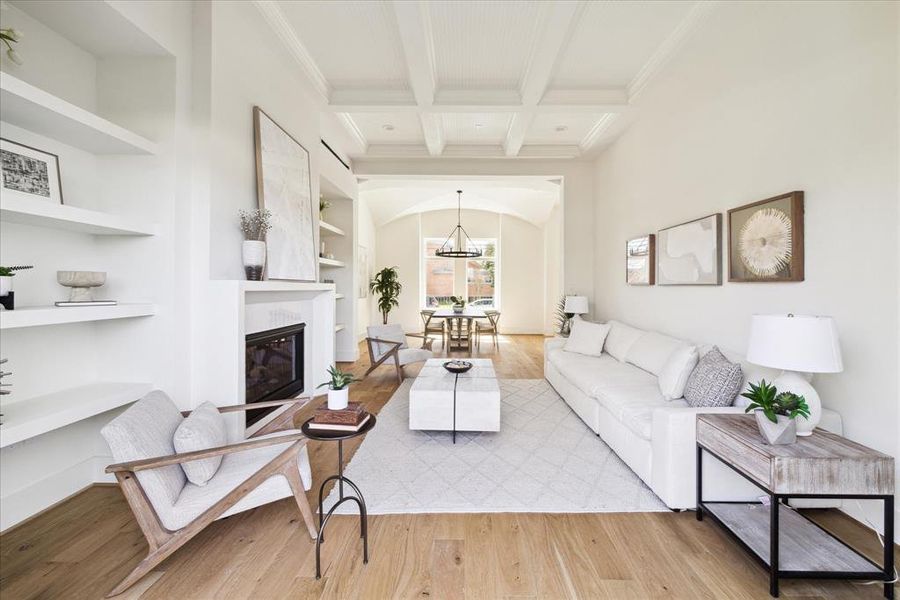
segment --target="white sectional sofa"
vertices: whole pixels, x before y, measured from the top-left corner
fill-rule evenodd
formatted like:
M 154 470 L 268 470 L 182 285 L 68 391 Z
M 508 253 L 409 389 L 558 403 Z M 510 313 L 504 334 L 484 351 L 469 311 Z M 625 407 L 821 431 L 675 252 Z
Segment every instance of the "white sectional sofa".
M 643 331 L 616 321 L 610 321 L 611 327 L 601 356 L 593 356 L 565 351 L 566 338 L 549 338 L 545 343 L 545 377 L 567 403 L 670 508 L 675 509 L 696 508 L 696 428 L 696 415 L 702 413 L 743 413 L 744 407 L 696 408 L 688 406 L 684 399 L 665 400 L 656 380 L 668 357 L 681 345 L 697 345 L 700 357 L 712 347 L 693 344 L 654 332 Z M 748 500 L 760 496 L 761 492 L 738 475 L 711 457 L 704 456 L 704 499 Z M 746 389 L 748 381 L 774 380 L 781 372 L 750 364 L 733 354 L 720 349 L 730 361 L 741 363 L 744 377 L 742 389 Z M 819 427 L 841 434 L 841 421 L 838 413 L 825 409 Z

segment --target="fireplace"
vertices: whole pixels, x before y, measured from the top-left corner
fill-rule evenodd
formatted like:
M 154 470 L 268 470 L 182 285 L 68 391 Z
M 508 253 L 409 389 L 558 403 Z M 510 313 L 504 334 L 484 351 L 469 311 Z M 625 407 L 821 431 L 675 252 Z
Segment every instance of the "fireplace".
M 245 381 L 246 399 L 247 404 L 292 398 L 304 389 L 304 323 L 246 335 Z M 278 408 L 277 406 L 246 411 L 246 426 L 250 426 Z

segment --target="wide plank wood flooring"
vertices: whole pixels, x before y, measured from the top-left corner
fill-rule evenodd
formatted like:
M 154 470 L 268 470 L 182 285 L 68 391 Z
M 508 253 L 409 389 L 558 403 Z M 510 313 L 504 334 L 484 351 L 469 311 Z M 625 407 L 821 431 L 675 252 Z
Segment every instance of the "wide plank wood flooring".
M 692 513 L 570 514 L 451 514 L 370 516 L 370 563 L 363 566 L 357 517 L 335 516 L 322 552 L 323 578 L 314 579 L 315 552 L 295 505 L 288 499 L 216 522 L 120 598 L 126 599 L 311 598 L 529 599 L 534 598 L 633 599 L 768 598 L 767 573 L 711 521 L 696 522 Z M 117 487 L 96 485 L 0 536 L 0 597 L 4 600 L 48 598 L 101 599 L 146 554 L 146 543 Z M 498 349 L 486 340 L 477 354 L 492 358 L 501 378 L 542 378 L 542 338 L 538 336 L 502 336 Z M 844 582 L 801 580 L 783 582 L 782 598 L 831 599 L 880 598 L 882 588 Z M 817 519 L 878 561 L 881 555 L 874 535 L 838 511 L 814 511 Z M 352 388 L 351 397 L 377 413 L 397 387 L 392 367 L 383 367 Z M 310 457 L 315 480 L 336 472 L 336 444 L 310 442 Z M 361 377 L 369 365 L 363 347 L 360 361 L 348 366 Z M 344 459 L 349 460 L 360 442 L 346 443 Z

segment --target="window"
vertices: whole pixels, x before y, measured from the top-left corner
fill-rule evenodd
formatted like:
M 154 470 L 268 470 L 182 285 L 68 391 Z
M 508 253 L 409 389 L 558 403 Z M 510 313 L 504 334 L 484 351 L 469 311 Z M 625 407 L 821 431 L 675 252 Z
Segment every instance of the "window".
M 456 259 L 436 257 L 435 252 L 445 243 L 443 239 L 430 238 L 425 240 L 424 249 L 424 272 L 425 291 L 424 306 L 428 308 L 437 308 L 451 305 L 450 296 L 454 295 L 455 265 Z
M 466 291 L 467 303 L 484 308 L 494 308 L 496 301 L 496 239 L 479 239 L 472 242 L 482 250 L 482 257 L 477 259 L 467 259 Z
M 424 242 L 423 278 L 424 284 L 424 292 L 423 307 L 434 309 L 448 307 L 452 304 L 450 296 L 463 296 L 469 304 L 483 308 L 496 308 L 497 302 L 496 239 L 472 239 L 473 244 L 482 249 L 482 257 L 477 259 L 457 259 L 436 257 L 435 253 L 446 239 L 426 238 Z M 462 280 L 462 272 L 458 273 L 461 280 L 457 281 L 457 265 L 465 267 L 465 280 Z M 454 239 L 448 243 L 452 246 Z

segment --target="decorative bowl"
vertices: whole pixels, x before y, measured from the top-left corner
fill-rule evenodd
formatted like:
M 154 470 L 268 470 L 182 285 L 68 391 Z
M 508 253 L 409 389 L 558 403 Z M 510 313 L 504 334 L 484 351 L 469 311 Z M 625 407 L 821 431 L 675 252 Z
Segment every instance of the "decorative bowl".
M 106 272 L 80 271 L 57 271 L 57 280 L 60 285 L 71 288 L 70 297 L 70 302 L 79 302 L 90 301 L 93 299 L 90 288 L 105 285 L 107 275 Z
M 451 360 L 443 363 L 443 367 L 450 373 L 459 374 L 464 373 L 470 370 L 474 366 L 471 362 L 459 360 Z

